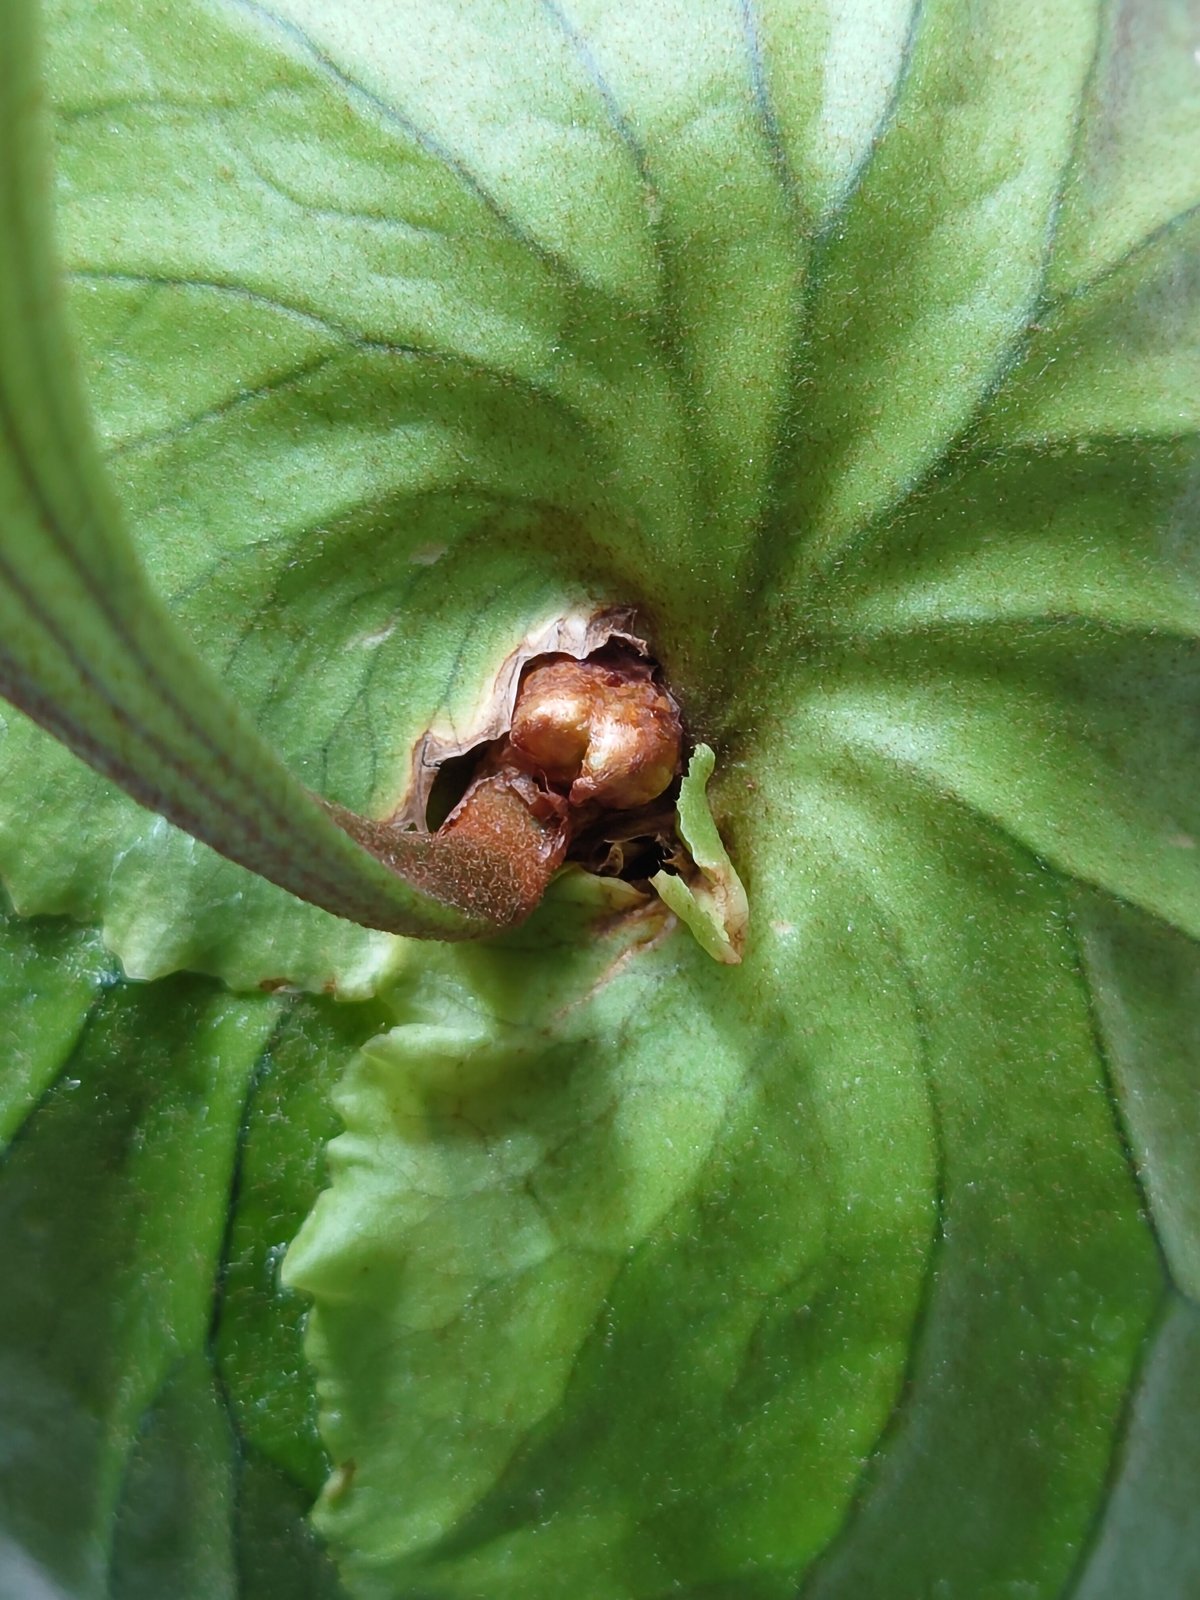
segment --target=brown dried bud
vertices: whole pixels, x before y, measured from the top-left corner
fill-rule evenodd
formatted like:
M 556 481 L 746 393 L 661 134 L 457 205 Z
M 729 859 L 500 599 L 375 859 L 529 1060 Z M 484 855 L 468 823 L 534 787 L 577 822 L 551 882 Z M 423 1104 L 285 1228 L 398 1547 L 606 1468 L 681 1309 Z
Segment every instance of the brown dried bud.
M 522 683 L 510 734 L 511 748 L 521 765 L 553 785 L 568 789 L 572 805 L 594 803 L 609 809 L 626 810 L 644 806 L 664 792 L 678 771 L 682 736 L 678 711 L 668 694 L 654 682 L 648 669 L 638 665 L 614 665 L 560 658 L 529 669 Z

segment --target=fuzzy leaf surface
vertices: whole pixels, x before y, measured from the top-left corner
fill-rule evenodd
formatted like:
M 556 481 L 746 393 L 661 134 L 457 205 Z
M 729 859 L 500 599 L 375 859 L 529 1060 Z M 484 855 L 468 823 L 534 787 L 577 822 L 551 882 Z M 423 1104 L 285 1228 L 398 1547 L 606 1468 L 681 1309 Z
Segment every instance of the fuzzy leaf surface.
M 1200 517 L 1199 16 L 1191 0 L 880 0 L 636 1 L 58 0 L 48 9 L 62 254 L 89 399 L 113 483 L 151 579 L 292 770 L 318 792 L 372 815 L 394 807 L 424 728 L 467 731 L 499 663 L 531 629 L 570 609 L 636 604 L 696 739 L 717 752 L 709 799 L 752 912 L 742 965 L 713 964 L 654 903 L 568 875 L 525 929 L 486 946 L 421 950 L 305 912 L 138 810 L 7 712 L 0 780 L 0 867 L 19 907 L 97 924 L 128 972 L 160 981 L 102 1004 L 167 1010 L 214 972 L 245 994 L 204 1004 L 285 1009 L 293 1132 L 263 1078 L 241 1158 L 249 1187 L 228 1233 L 214 1334 L 183 1338 L 127 1479 L 139 1502 L 110 1548 L 131 1574 L 203 1549 L 210 1592 L 250 1579 L 256 1539 L 322 1477 L 298 1335 L 301 1293 L 330 1469 L 314 1518 L 354 1600 L 661 1600 L 1180 1596 L 1195 1586 L 1198 994 Z M 49 1053 L 14 1090 L 13 1130 L 91 1003 L 92 967 L 74 967 Z M 196 1519 L 171 1526 L 148 1484 L 185 1482 Z M 216 1529 L 233 1492 L 244 1496 L 240 1555 Z M 278 1295 L 263 1253 L 298 1232 Z M 357 999 L 349 1008 L 283 998 L 294 984 Z M 15 1135 L 14 1165 L 52 1108 L 46 1101 Z M 318 1153 L 340 1120 L 321 1199 Z

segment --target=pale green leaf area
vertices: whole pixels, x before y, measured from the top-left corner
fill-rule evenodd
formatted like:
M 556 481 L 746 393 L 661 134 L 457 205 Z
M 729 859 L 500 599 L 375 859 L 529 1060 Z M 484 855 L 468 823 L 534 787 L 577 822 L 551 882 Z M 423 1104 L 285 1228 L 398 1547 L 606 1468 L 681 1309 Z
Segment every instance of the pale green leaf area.
M 414 741 L 431 725 L 466 738 L 501 663 L 529 631 L 574 608 L 635 605 L 689 724 L 716 757 L 706 801 L 751 907 L 743 963 L 714 963 L 657 899 L 568 873 L 526 927 L 487 944 L 415 946 L 311 911 L 150 815 L 6 708 L 0 728 L 0 872 L 23 916 L 0 925 L 5 1154 L 0 1172 L 0 1570 L 38 1573 L 53 1600 L 233 1600 L 792 1600 L 1187 1600 L 1198 1586 L 1198 782 L 1200 16 L 1192 0 L 671 0 L 281 0 L 51 0 L 44 17 L 56 139 L 57 225 L 86 394 L 114 492 L 154 587 L 289 769 L 319 794 L 383 817 L 404 793 Z
M 1200 17 L 1194 0 L 1177 3 L 1146 3 L 1142 0 L 1116 0 L 1106 10 L 1106 26 L 1087 92 L 1085 114 L 1073 169 L 1065 190 L 1046 286 L 1054 294 L 1064 294 L 1095 280 L 1160 230 L 1169 228 L 1200 204 L 1200 148 L 1194 136 L 1200 109 L 1200 73 L 1196 72 L 1197 29 Z
M 659 870 L 650 881 L 658 895 L 693 934 L 700 946 L 714 959 L 730 965 L 741 961 L 749 920 L 748 898 L 712 817 L 705 791 L 716 765 L 712 748 L 700 744 L 693 752 L 681 782 L 677 808 L 679 836 L 687 848 L 694 869 L 689 878 Z

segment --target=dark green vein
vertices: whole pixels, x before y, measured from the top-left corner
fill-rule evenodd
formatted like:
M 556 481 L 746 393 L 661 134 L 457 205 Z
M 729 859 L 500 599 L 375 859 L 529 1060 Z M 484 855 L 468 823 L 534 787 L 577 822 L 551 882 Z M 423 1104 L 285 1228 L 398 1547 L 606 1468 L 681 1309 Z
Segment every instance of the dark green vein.
M 754 611 L 767 600 L 778 583 L 780 571 L 791 562 L 790 546 L 795 532 L 787 520 L 785 510 L 797 469 L 795 439 L 802 437 L 805 411 L 804 392 L 810 356 L 808 337 L 814 310 L 827 278 L 827 263 L 848 211 L 865 178 L 886 134 L 896 121 L 908 83 L 927 0 L 914 0 L 896 75 L 889 96 L 873 132 L 837 201 L 812 234 L 808 261 L 795 312 L 787 399 L 781 414 L 756 547 L 759 556 L 748 572 L 747 611 Z

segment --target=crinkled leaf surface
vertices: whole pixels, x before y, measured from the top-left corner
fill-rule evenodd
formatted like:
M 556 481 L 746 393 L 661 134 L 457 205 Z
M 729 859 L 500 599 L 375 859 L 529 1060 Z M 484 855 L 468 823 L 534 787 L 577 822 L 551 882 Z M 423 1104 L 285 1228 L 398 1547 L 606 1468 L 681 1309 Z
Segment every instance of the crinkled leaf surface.
M 1195 740 L 1200 622 L 1200 14 L 1190 0 L 808 0 L 507 0 L 54 0 L 47 22 L 57 118 L 60 240 L 88 392 L 113 479 L 155 584 L 294 770 L 323 795 L 384 815 L 404 788 L 413 739 L 432 721 L 465 729 L 498 663 L 533 625 L 588 602 L 638 604 L 691 725 L 718 753 L 712 804 L 752 905 L 744 964 L 717 967 L 653 903 L 568 875 L 527 928 L 491 945 L 418 951 L 306 910 L 148 817 L 7 711 L 0 776 L 0 868 L 19 908 L 96 925 L 130 974 L 213 973 L 114 987 L 94 934 L 13 922 L 0 955 L 21 991 L 1 1198 L 15 1299 L 1 1342 L 14 1417 L 46 1395 L 67 1454 L 92 1429 L 69 1506 L 41 1488 L 51 1455 L 14 1455 L 3 1535 L 74 1593 L 326 1594 L 330 1576 L 297 1518 L 324 1473 L 299 1340 L 303 1290 L 330 1474 L 315 1516 L 349 1593 L 374 1600 L 731 1597 L 1187 1596 L 1197 1584 L 1200 806 Z M 252 992 L 281 982 L 360 998 L 350 1007 Z M 325 1192 L 278 1263 L 322 1181 L 318 1146 L 340 1121 Z M 185 1196 L 163 1188 L 185 1146 L 197 1177 Z

